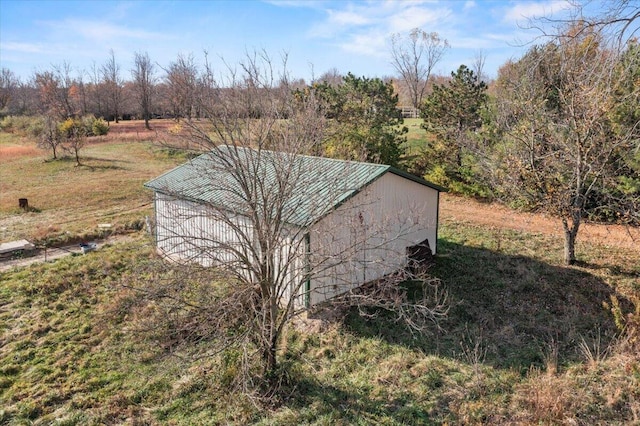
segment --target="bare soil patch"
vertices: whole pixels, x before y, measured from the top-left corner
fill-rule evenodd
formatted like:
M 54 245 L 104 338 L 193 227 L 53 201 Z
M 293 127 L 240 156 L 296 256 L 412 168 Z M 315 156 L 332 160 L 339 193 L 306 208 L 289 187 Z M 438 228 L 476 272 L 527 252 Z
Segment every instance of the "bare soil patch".
M 441 194 L 441 211 L 440 215 L 444 220 L 461 221 L 469 222 L 500 229 L 508 229 L 532 233 L 538 233 L 563 238 L 562 226 L 560 220 L 540 213 L 534 213 L 518 212 L 496 203 L 483 203 L 478 201 L 449 194 Z M 583 223 L 580 228 L 578 239 L 592 243 L 619 247 L 636 251 L 640 253 L 640 228 L 621 225 L 609 225 L 589 223 Z

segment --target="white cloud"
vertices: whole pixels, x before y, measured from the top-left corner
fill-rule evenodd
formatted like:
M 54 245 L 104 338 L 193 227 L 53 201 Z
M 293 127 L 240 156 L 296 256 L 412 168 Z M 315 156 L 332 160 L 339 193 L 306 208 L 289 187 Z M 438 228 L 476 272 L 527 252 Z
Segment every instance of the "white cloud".
M 370 18 L 362 14 L 358 13 L 354 11 L 341 11 L 329 10 L 329 21 L 336 24 L 340 26 L 359 26 L 367 24 L 371 22 Z
M 383 57 L 387 55 L 386 37 L 378 32 L 373 31 L 354 35 L 344 42 L 339 44 L 342 49 L 347 52 L 362 55 L 376 57 Z
M 554 14 L 571 9 L 572 7 L 568 1 L 564 0 L 549 0 L 551 1 L 529 2 L 520 2 L 507 9 L 504 16 L 504 21 L 509 23 L 544 17 L 549 17 Z
M 414 28 L 422 28 L 428 31 L 438 31 L 438 25 L 451 17 L 452 11 L 448 6 L 444 7 L 433 1 L 397 1 L 390 0 L 382 2 L 375 1 L 352 3 L 333 3 L 332 8 L 324 10 L 325 18 L 311 27 L 307 35 L 311 38 L 333 39 L 343 51 L 378 58 L 388 54 L 388 40 L 392 34 L 406 32 Z
M 467 11 L 476 7 L 476 2 L 473 0 L 467 0 L 464 5 L 463 10 L 466 11 Z
M 2 42 L 0 45 L 0 50 L 5 51 L 11 51 L 25 53 L 42 53 L 46 51 L 43 49 L 42 45 L 33 43 L 13 42 Z
M 451 15 L 451 10 L 444 8 L 435 9 L 422 7 L 411 7 L 400 11 L 386 19 L 387 20 L 386 25 L 392 33 L 403 32 L 408 31 L 414 28 L 421 28 L 426 26 L 435 24 L 445 19 Z

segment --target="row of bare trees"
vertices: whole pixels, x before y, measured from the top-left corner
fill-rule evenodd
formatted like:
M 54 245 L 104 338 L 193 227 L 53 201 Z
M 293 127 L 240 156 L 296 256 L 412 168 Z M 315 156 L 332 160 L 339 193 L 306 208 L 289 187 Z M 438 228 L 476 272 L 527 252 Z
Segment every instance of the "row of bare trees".
M 21 79 L 8 69 L 3 67 L 0 73 L 0 115 L 23 115 L 50 114 L 61 119 L 90 114 L 116 122 L 123 118 L 143 118 L 147 124 L 149 119 L 156 116 L 190 119 L 201 115 L 198 98 L 206 94 L 208 60 L 206 51 L 201 65 L 192 54 L 180 55 L 166 67 L 160 66 L 145 52 L 135 52 L 132 69 L 124 71 L 112 50 L 107 60 L 101 65 L 94 63 L 90 69 L 75 70 L 69 62 L 53 65 L 49 69 L 36 71 L 29 79 Z M 436 33 L 427 33 L 417 28 L 406 34 L 396 34 L 391 37 L 391 49 L 392 63 L 399 74 L 393 85 L 404 103 L 419 109 L 435 68 L 450 45 Z M 335 68 L 320 75 L 317 81 L 337 85 L 341 84 L 343 76 Z M 305 86 L 305 81 L 300 79 L 296 81 L 295 87 Z M 384 78 L 385 83 L 392 78 Z
M 155 116 L 189 118 L 197 114 L 195 98 L 204 86 L 204 76 L 192 56 L 180 56 L 164 70 L 165 76 L 160 78 L 159 73 L 160 67 L 144 52 L 135 52 L 132 70 L 124 71 L 116 59 L 115 55 L 112 51 L 109 59 L 102 65 L 95 64 L 88 70 L 74 70 L 69 62 L 53 65 L 50 69 L 38 71 L 25 81 L 16 76 L 11 70 L 3 68 L 0 73 L 0 110 L 3 115 L 28 115 L 47 114 L 59 119 L 90 114 L 116 122 L 123 118 L 133 117 L 148 120 Z

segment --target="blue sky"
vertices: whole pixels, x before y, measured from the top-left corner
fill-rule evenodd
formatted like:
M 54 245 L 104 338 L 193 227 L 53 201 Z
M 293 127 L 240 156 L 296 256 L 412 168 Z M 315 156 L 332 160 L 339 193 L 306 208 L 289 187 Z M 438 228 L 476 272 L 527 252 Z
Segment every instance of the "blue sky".
M 452 45 L 436 69 L 438 74 L 448 74 L 462 64 L 471 65 L 480 50 L 486 57 L 485 71 L 492 77 L 508 58 L 518 59 L 528 47 L 525 43 L 534 39 L 539 33 L 523 28 L 529 17 L 545 15 L 557 17 L 567 13 L 570 4 L 564 0 L 514 1 L 419 1 L 314 1 L 310 0 L 234 1 L 116 1 L 98 0 L 70 1 L 0 0 L 0 66 L 11 70 L 24 80 L 34 73 L 67 62 L 75 72 L 104 64 L 112 50 L 125 78 L 129 78 L 134 52 L 147 52 L 154 62 L 164 68 L 179 55 L 192 54 L 198 63 L 203 63 L 205 50 L 216 68 L 223 69 L 221 57 L 228 63 L 236 63 L 246 52 L 263 49 L 278 61 L 284 51 L 288 54 L 288 69 L 293 76 L 309 80 L 334 67 L 344 74 L 349 71 L 359 76 L 379 77 L 396 75 L 390 63 L 389 42 L 391 35 L 418 27 L 428 32 L 436 31 Z

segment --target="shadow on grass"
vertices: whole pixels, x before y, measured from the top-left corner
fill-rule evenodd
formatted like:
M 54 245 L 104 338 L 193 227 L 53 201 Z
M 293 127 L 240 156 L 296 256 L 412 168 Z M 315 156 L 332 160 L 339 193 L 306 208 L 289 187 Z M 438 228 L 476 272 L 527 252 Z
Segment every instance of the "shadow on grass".
M 415 404 L 409 395 L 400 394 L 396 397 L 372 398 L 368 390 L 350 387 L 346 389 L 335 385 L 331 385 L 309 378 L 299 378 L 290 390 L 289 396 L 284 403 L 289 407 L 300 411 L 298 421 L 318 422 L 320 416 L 324 422 L 331 421 L 336 421 L 341 424 L 379 424 L 381 419 L 391 419 L 402 424 L 442 424 L 434 419 L 434 413 L 430 413 L 427 404 Z M 302 409 L 312 407 L 306 414 Z
M 85 161 L 93 161 L 101 163 L 125 163 L 129 164 L 134 162 L 133 161 L 124 159 L 114 159 L 98 157 L 88 156 L 84 156 L 80 158 Z
M 86 156 L 80 156 L 80 164 L 76 164 L 76 159 L 72 156 L 65 155 L 57 158 L 56 159 L 50 158 L 44 160 L 45 163 L 51 163 L 55 162 L 64 163 L 72 163 L 76 166 L 92 171 L 99 170 L 125 170 L 125 168 L 115 163 L 131 163 L 131 160 L 109 159 Z M 90 161 L 93 164 L 89 164 Z
M 595 351 L 604 351 L 617 332 L 612 315 L 605 305 L 615 291 L 601 279 L 587 272 L 572 268 L 559 267 L 528 257 L 507 255 L 503 253 L 442 240 L 439 244 L 439 255 L 431 274 L 441 279 L 449 295 L 451 306 L 448 317 L 442 324 L 442 330 L 433 332 L 431 336 L 416 337 L 400 326 L 391 326 L 388 317 L 366 321 L 356 314 L 347 316 L 346 324 L 352 331 L 362 335 L 381 337 L 392 343 L 421 349 L 427 353 L 456 358 L 469 363 L 483 363 L 502 368 L 515 368 L 524 372 L 532 366 L 543 366 L 550 362 L 566 363 L 585 359 L 583 340 Z M 620 301 L 625 299 L 618 294 Z

